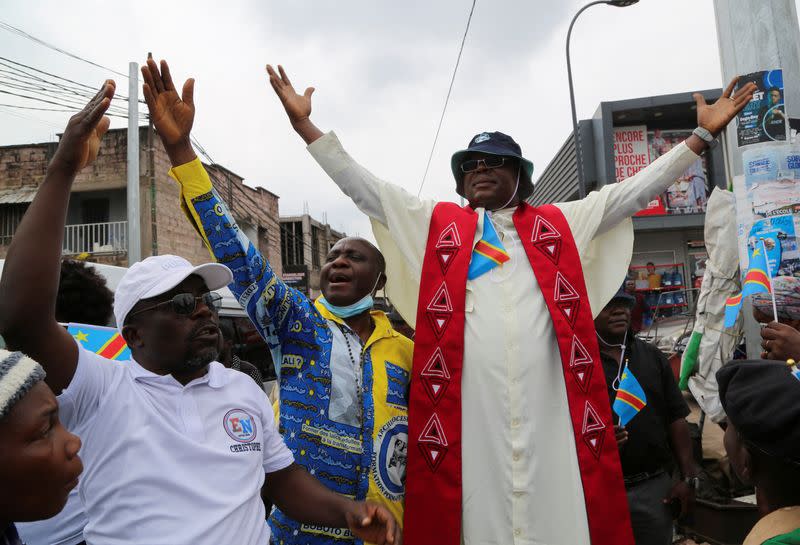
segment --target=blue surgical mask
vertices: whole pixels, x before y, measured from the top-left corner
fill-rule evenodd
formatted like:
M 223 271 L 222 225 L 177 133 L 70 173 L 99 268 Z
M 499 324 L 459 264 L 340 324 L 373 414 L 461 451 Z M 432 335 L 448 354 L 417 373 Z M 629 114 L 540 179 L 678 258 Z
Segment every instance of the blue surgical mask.
M 379 273 L 372 291 L 358 301 L 350 305 L 344 306 L 340 306 L 334 305 L 327 301 L 324 295 L 319 298 L 319 302 L 335 316 L 341 319 L 345 319 L 360 314 L 373 308 L 374 302 L 372 295 L 376 290 L 381 277 Z
M 350 305 L 342 306 L 333 305 L 322 296 L 319 299 L 320 303 L 335 316 L 341 319 L 345 319 L 360 314 L 373 308 L 374 302 L 371 292 L 358 301 Z

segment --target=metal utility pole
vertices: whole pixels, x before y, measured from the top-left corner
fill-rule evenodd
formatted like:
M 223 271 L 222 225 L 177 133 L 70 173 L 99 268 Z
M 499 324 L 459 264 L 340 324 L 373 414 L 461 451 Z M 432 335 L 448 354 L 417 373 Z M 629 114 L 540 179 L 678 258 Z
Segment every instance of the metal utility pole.
M 595 0 L 585 5 L 575 14 L 570 23 L 566 39 L 566 61 L 573 128 L 573 140 L 575 149 L 578 187 L 578 198 L 583 199 L 586 195 L 586 181 L 584 176 L 580 132 L 580 128 L 577 116 L 571 62 L 570 49 L 571 37 L 573 28 L 577 20 L 582 13 L 590 7 L 599 4 L 605 4 L 617 7 L 629 7 L 639 2 L 639 0 Z
M 140 206 L 139 186 L 140 164 L 138 115 L 138 63 L 130 61 L 129 66 L 128 115 L 127 150 L 127 213 L 128 235 L 128 267 L 141 259 Z
M 783 69 L 785 106 L 789 118 L 800 119 L 800 29 L 794 0 L 714 0 L 715 13 L 723 81 L 728 83 L 734 76 L 772 69 Z M 731 181 L 734 176 L 743 174 L 742 153 L 744 149 L 738 147 L 735 121 L 727 127 L 725 142 L 726 159 Z M 761 355 L 759 327 L 753 318 L 751 304 L 746 300 L 743 310 L 745 322 L 745 333 L 749 358 L 756 358 Z

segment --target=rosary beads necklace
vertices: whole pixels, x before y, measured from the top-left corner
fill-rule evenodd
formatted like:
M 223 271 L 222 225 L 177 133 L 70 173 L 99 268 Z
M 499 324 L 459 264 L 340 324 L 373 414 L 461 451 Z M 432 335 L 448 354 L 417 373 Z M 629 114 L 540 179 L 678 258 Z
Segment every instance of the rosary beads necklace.
M 363 417 L 363 396 L 364 392 L 363 381 L 363 372 L 365 356 L 365 350 L 361 349 L 359 361 L 354 357 L 349 338 L 348 331 L 351 331 L 349 327 L 345 328 L 341 324 L 337 323 L 338 326 L 345 340 L 351 363 L 355 371 L 356 377 L 356 387 L 358 399 L 359 413 Z

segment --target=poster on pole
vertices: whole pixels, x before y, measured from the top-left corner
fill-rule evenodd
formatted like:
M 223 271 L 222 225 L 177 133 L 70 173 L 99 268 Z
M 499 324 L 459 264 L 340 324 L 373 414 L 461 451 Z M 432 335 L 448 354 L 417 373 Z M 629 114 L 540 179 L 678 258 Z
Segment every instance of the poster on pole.
M 614 142 L 615 176 L 618 183 L 634 175 L 649 165 L 650 161 L 647 133 L 647 127 L 642 125 L 617 127 L 614 128 Z M 647 215 L 662 215 L 667 213 L 660 197 L 648 203 L 645 209 L 637 213 L 636 216 Z
M 800 146 L 782 142 L 749 147 L 742 153 L 743 173 L 738 190 L 734 187 L 741 240 L 740 256 L 747 255 L 761 240 L 765 241 L 771 269 L 776 276 L 800 276 L 800 256 L 796 235 L 800 221 Z
M 752 82 L 757 85 L 757 89 L 751 100 L 737 117 L 737 135 L 739 147 L 766 142 L 787 141 L 788 119 L 784 102 L 784 90 L 782 72 L 781 68 L 756 72 L 740 76 L 737 88 Z

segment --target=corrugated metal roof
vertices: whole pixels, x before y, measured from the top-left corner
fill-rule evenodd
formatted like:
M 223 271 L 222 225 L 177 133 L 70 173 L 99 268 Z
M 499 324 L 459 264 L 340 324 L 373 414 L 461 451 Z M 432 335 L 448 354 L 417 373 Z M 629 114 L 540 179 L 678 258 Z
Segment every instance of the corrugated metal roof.
M 0 189 L 0 204 L 7 204 L 28 203 L 32 201 L 39 187 L 16 187 L 18 188 Z
M 577 172 L 574 142 L 570 135 L 549 164 L 545 168 L 535 184 L 535 188 L 532 197 L 528 199 L 531 204 L 539 205 L 565 201 L 577 190 Z

